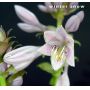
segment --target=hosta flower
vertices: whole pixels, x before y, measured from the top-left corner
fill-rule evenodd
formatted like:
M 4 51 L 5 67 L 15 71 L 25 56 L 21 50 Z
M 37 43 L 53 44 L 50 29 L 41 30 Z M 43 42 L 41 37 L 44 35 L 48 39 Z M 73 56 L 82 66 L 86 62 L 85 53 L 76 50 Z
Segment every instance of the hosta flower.
M 45 55 L 50 56 L 51 56 L 51 63 L 54 70 L 57 70 L 62 67 L 65 62 L 66 62 L 71 66 L 75 66 L 74 57 L 74 41 L 72 37 L 68 34 L 66 32 L 62 26 L 55 31 L 48 31 L 44 32 L 44 37 L 46 44 L 41 47 L 38 51 Z
M 25 47 L 21 47 L 17 49 L 13 50 L 10 52 L 6 53 L 4 57 L 4 61 L 8 64 L 13 65 L 16 70 L 18 71 L 22 70 L 31 64 L 36 58 L 40 56 L 40 55 L 41 54 L 36 51 L 40 48 L 39 47 L 33 46 L 23 46 Z
M 13 81 L 11 85 L 12 86 L 21 86 L 23 84 L 23 80 L 22 76 L 20 76 L 15 79 Z
M 68 75 L 68 65 L 65 65 L 65 68 L 63 74 L 59 77 L 57 81 L 56 86 L 70 86 L 70 83 Z
M 66 23 L 65 28 L 68 32 L 74 32 L 78 30 L 79 26 L 82 21 L 84 17 L 84 13 L 85 12 L 81 11 L 79 12 L 75 15 L 71 16 Z
M 34 14 L 35 13 L 33 13 L 25 8 L 21 6 L 17 5 L 15 5 L 15 10 L 17 15 L 23 22 L 22 23 L 18 23 L 19 28 L 26 32 L 32 33 L 30 32 L 42 32 L 48 29 L 47 28 L 45 25 L 41 24 L 37 18 Z

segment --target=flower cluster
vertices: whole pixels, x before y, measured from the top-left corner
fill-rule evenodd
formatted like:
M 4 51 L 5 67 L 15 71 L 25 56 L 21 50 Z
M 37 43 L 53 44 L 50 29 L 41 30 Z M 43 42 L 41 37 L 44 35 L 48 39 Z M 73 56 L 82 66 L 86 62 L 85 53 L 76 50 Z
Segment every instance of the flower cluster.
M 46 56 L 50 56 L 50 61 L 51 63 L 46 62 L 42 63 L 39 64 L 38 67 L 52 75 L 52 77 L 50 81 L 50 85 L 57 85 L 61 86 L 66 85 L 70 85 L 68 74 L 68 67 L 69 65 L 73 67 L 75 67 L 74 48 L 74 43 L 75 41 L 72 34 L 70 34 L 70 32 L 74 32 L 78 30 L 81 23 L 84 17 L 84 11 L 80 11 L 74 15 L 73 15 L 66 21 L 65 26 L 64 28 L 63 23 L 63 21 L 65 16 L 68 15 L 77 10 L 76 8 L 69 8 L 74 5 L 76 5 L 77 7 L 78 3 L 76 2 L 70 3 L 60 2 L 56 2 L 50 3 L 52 2 L 46 2 L 45 5 L 38 5 L 38 8 L 42 11 L 46 13 L 50 13 L 55 20 L 57 21 L 56 26 L 50 25 L 47 26 L 41 23 L 37 18 L 34 13 L 19 5 L 15 5 L 15 11 L 17 15 L 22 21 L 22 22 L 17 24 L 20 29 L 26 32 L 31 33 L 38 32 L 43 34 L 45 42 L 46 43 L 41 46 L 25 46 L 12 50 L 11 50 L 4 55 L 3 59 L 6 64 L 13 66 L 14 69 L 16 73 L 15 74 L 17 77 L 18 75 L 20 76 L 16 78 L 15 78 L 11 84 L 14 85 L 18 85 L 15 83 L 19 83 L 22 84 L 22 77 L 18 74 L 17 76 L 17 74 L 19 71 L 19 73 L 28 66 L 37 58 L 42 55 Z M 54 6 L 58 6 L 56 5 L 66 5 L 69 7 L 65 8 L 54 8 Z M 1 32 L 0 36 L 0 40 L 3 41 L 6 36 L 5 37 L 1 36 L 6 33 L 2 32 Z M 0 53 L 1 53 L 7 50 L 6 49 L 3 51 L 0 45 Z M 3 66 L 5 67 L 6 66 L 2 64 L 2 66 Z M 3 71 L 5 71 L 4 69 L 2 68 Z M 51 7 L 52 5 L 53 7 Z

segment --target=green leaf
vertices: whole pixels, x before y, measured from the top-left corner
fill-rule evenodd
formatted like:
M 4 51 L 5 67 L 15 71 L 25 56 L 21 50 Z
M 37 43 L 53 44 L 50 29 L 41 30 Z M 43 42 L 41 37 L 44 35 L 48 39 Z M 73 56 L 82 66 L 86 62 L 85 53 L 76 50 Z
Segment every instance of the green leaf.
M 6 82 L 5 77 L 4 78 L 1 74 L 0 77 L 0 86 L 6 86 Z
M 78 40 L 74 40 L 74 43 L 80 46 L 81 46 L 81 44 Z
M 42 70 L 51 74 L 54 72 L 54 71 L 51 66 L 51 64 L 47 62 L 43 62 L 43 63 L 38 64 L 38 67 Z

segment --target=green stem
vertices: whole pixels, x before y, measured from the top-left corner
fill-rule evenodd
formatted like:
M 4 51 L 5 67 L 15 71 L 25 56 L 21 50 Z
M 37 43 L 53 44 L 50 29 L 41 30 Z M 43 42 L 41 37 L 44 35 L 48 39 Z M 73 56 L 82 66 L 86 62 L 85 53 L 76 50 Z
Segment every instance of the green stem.
M 63 72 L 63 66 L 62 68 L 56 71 L 54 71 L 54 74 L 53 72 L 52 77 L 50 81 L 50 85 L 55 86 L 59 77 L 60 77 L 62 72 Z
M 60 27 L 63 23 L 64 17 L 63 13 L 62 15 L 57 16 L 57 27 Z
M 0 77 L 0 86 L 6 86 L 6 82 L 5 77 L 1 76 Z

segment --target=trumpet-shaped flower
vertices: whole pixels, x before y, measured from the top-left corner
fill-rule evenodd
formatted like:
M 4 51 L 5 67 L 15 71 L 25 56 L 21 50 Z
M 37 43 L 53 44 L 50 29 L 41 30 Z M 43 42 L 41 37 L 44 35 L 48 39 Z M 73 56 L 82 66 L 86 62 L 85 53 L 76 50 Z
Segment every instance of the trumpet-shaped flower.
M 74 41 L 72 37 L 68 34 L 66 32 L 62 26 L 55 31 L 48 31 L 44 32 L 44 37 L 46 44 L 41 47 L 38 51 L 45 55 L 50 56 L 51 56 L 51 63 L 54 70 L 57 70 L 62 67 L 65 62 L 66 62 L 71 66 L 75 66 L 74 57 Z
M 78 30 L 79 26 L 82 21 L 84 17 L 84 13 L 85 12 L 81 11 L 79 12 L 75 15 L 71 16 L 66 23 L 65 28 L 68 32 L 74 32 Z
M 26 32 L 32 33 L 33 32 L 42 32 L 48 29 L 47 28 L 45 25 L 41 24 L 37 18 L 34 14 L 35 13 L 33 13 L 25 8 L 21 6 L 17 5 L 15 5 L 15 9 L 17 16 L 25 23 L 18 23 L 19 28 Z
M 68 65 L 65 65 L 65 68 L 63 74 L 59 77 L 57 81 L 56 86 L 70 86 L 70 83 L 68 75 Z
M 40 56 L 40 55 L 41 54 L 36 51 L 40 48 L 39 47 L 33 46 L 25 46 L 20 48 L 19 48 L 11 51 L 5 54 L 4 59 L 4 61 L 8 64 L 9 64 L 13 65 L 16 70 L 18 71 L 22 70 L 31 64 L 36 58 Z

